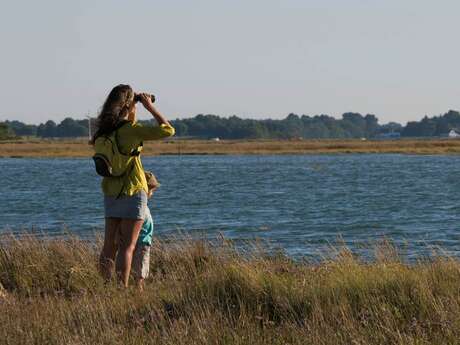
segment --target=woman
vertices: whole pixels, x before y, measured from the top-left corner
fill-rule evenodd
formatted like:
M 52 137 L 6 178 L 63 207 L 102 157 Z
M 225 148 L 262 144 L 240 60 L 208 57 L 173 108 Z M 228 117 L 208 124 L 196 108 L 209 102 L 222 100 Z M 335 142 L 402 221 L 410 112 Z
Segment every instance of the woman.
M 134 158 L 133 166 L 128 171 L 127 175 L 123 178 L 103 177 L 102 188 L 104 195 L 105 223 L 105 232 L 104 243 L 100 259 L 100 270 L 105 279 L 111 280 L 115 257 L 118 249 L 121 256 L 119 274 L 123 284 L 127 288 L 130 272 L 133 253 L 144 219 L 145 210 L 147 206 L 147 197 L 148 189 L 144 171 L 139 155 Z M 136 108 L 135 94 L 130 86 L 121 84 L 112 89 L 108 96 L 97 119 L 97 128 L 93 138 L 93 143 L 99 136 L 108 136 L 116 130 L 118 146 L 121 152 L 132 152 L 142 146 L 142 141 L 159 139 L 174 135 L 175 130 L 165 118 L 154 106 L 151 100 L 150 95 L 143 93 L 137 95 L 143 105 L 153 116 L 159 125 L 155 127 L 145 126 L 136 123 Z M 120 239 L 119 247 L 117 242 L 118 234 Z

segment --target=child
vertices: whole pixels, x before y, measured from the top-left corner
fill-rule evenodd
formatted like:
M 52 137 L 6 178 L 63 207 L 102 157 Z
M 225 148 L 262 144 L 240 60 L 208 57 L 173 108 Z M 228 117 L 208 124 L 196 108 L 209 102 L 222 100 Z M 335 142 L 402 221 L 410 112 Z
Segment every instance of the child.
M 149 209 L 147 206 L 145 213 L 144 222 L 141 230 L 139 236 L 133 256 L 132 261 L 132 271 L 138 287 L 142 291 L 144 287 L 144 281 L 149 275 L 150 254 L 153 232 L 153 220 Z M 155 176 L 150 172 L 145 172 L 148 188 L 147 198 L 151 198 L 154 192 L 160 185 Z M 117 254 L 117 268 L 120 267 L 119 262 L 119 257 Z

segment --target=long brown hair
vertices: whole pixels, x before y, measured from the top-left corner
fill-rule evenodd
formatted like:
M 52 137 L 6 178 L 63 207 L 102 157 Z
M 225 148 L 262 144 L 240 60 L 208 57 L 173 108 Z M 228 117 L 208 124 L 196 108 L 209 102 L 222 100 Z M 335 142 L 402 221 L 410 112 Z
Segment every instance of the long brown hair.
M 134 98 L 134 93 L 132 89 L 129 85 L 119 84 L 112 89 L 104 103 L 96 121 L 96 130 L 92 140 L 92 144 L 99 136 L 108 135 L 114 131 L 126 115 L 127 116 Z

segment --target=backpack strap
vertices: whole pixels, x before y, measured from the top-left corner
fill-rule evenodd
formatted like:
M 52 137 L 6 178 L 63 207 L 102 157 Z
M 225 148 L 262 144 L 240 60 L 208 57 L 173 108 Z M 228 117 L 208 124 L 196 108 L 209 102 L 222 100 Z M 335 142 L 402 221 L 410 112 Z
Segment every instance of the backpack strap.
M 135 149 L 132 149 L 129 153 L 125 153 L 121 150 L 119 145 L 118 144 L 119 140 L 118 139 L 118 130 L 126 124 L 131 122 L 127 120 L 123 120 L 117 126 L 114 131 L 115 131 L 115 143 L 117 146 L 119 153 L 126 156 L 140 156 L 140 151 L 142 150 L 138 149 L 143 147 L 143 142 L 141 142 L 139 146 Z
M 120 154 L 127 156 L 129 156 L 136 157 L 140 155 L 140 149 L 138 149 L 143 147 L 143 142 L 141 142 L 138 148 L 134 149 L 128 154 L 124 153 L 120 148 L 118 144 L 119 140 L 118 139 L 118 130 L 128 123 L 130 123 L 130 121 L 126 120 L 124 120 L 120 122 L 115 129 L 114 141 Z M 130 175 L 134 168 L 134 160 L 133 160 L 130 165 L 130 166 L 127 171 L 123 174 L 123 184 L 121 189 L 116 198 L 117 199 L 121 197 L 125 188 L 126 182 L 126 178 Z

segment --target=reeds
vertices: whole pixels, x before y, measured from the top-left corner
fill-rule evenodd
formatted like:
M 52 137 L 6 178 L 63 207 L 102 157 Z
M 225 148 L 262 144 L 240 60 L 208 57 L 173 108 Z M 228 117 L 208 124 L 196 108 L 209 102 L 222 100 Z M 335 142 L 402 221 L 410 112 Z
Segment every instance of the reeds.
M 199 154 L 302 154 L 355 153 L 396 153 L 419 154 L 460 154 L 460 140 L 449 139 L 391 140 L 332 140 L 328 139 L 316 140 L 223 140 L 218 142 L 202 140 L 173 140 L 166 141 L 146 142 L 143 152 L 144 155 L 152 155 L 167 154 L 172 155 Z M 20 140 L 0 142 L 0 157 L 90 157 L 93 153 L 92 147 L 84 140 L 38 140 L 32 141 Z
M 455 259 L 444 257 L 408 265 L 400 260 L 394 248 L 379 248 L 375 260 L 362 262 L 347 250 L 340 250 L 333 260 L 324 260 L 318 264 L 295 261 L 279 252 L 273 256 L 259 248 L 242 254 L 225 238 L 220 243 L 191 240 L 172 242 L 156 242 L 152 248 L 151 275 L 142 294 L 134 288 L 120 289 L 115 282 L 106 285 L 98 274 L 96 265 L 99 246 L 76 239 L 42 240 L 32 237 L 19 238 L 9 237 L 2 240 L 0 248 L 0 282 L 3 287 L 0 293 L 0 343 L 5 344 L 456 344 L 460 338 L 460 263 Z

